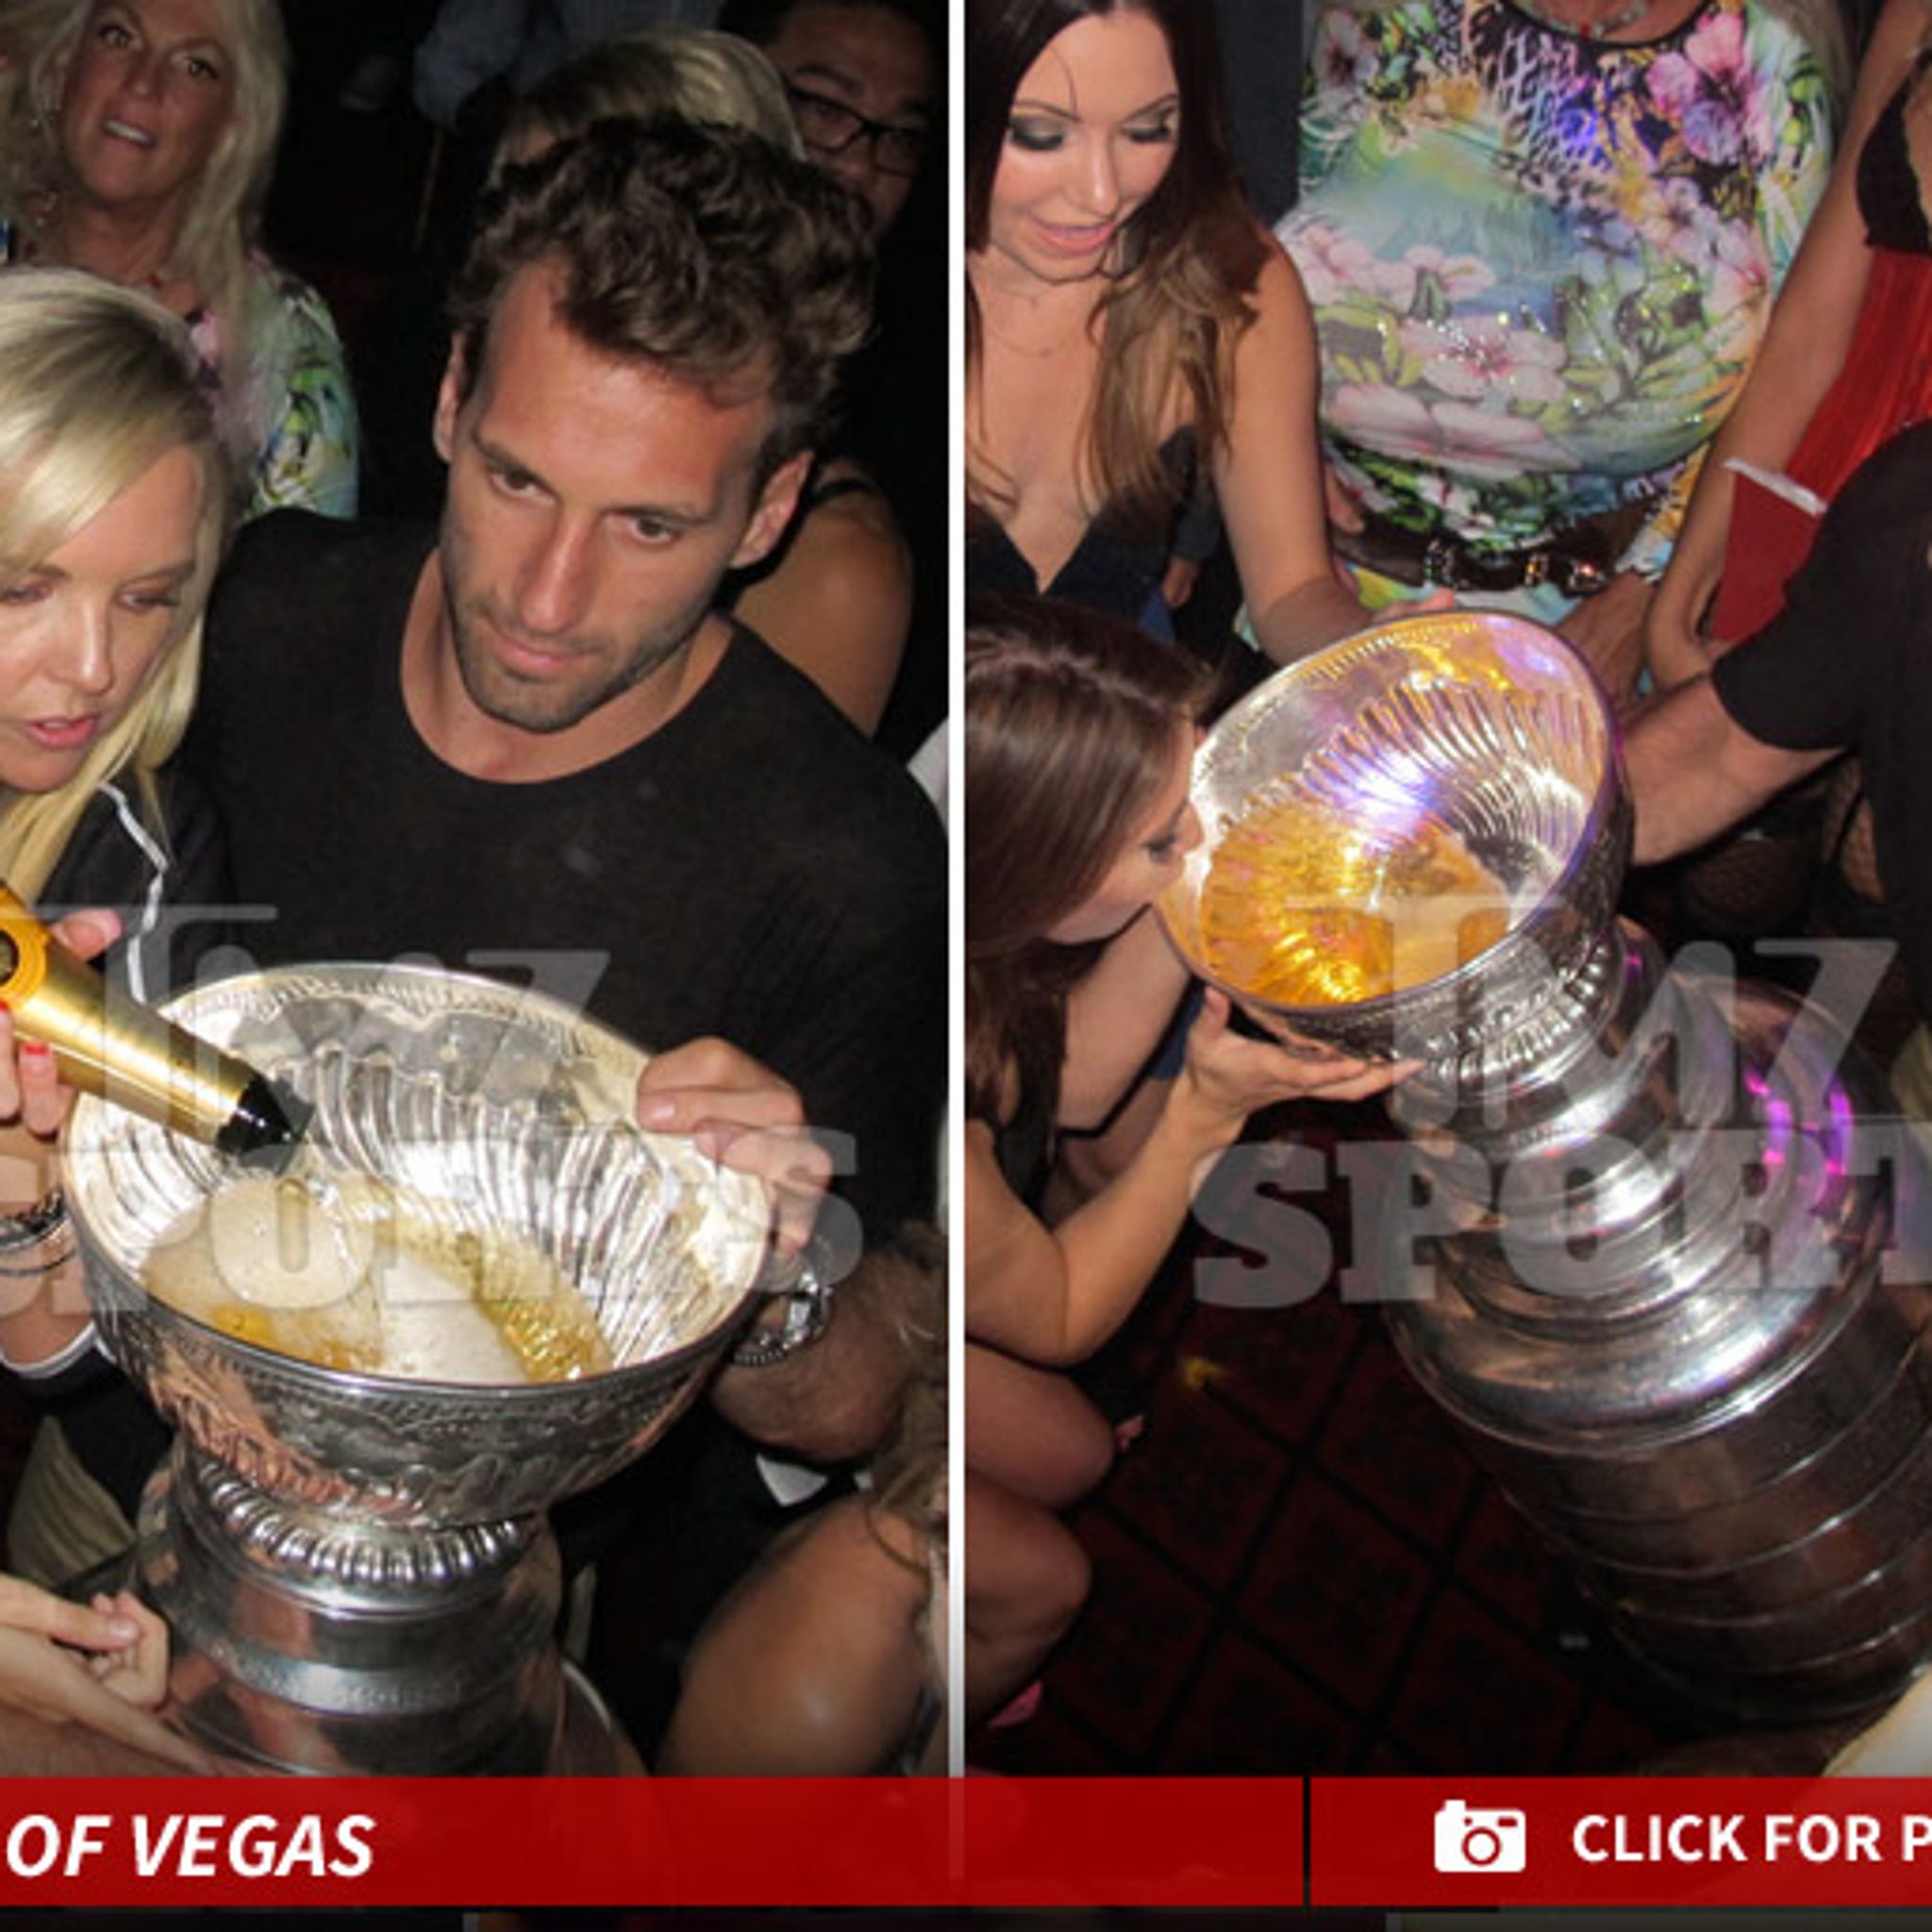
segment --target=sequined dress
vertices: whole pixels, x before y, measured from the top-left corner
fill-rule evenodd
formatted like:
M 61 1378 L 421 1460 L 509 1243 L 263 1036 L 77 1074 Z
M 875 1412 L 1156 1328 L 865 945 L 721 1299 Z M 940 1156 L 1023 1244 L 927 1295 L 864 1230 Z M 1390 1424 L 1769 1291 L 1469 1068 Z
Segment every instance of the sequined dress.
M 1672 34 L 1638 45 L 1598 42 L 1542 25 L 1507 0 L 1466 0 L 1460 9 L 1407 0 L 1330 0 L 1318 27 L 1302 122 L 1303 199 L 1277 229 L 1305 279 L 1321 339 L 1324 441 L 1341 478 L 1372 512 L 1407 530 L 1444 531 L 1483 551 L 1514 551 L 1634 503 L 1647 509 L 1622 565 L 1654 575 L 1667 558 L 1700 453 L 1736 393 L 1831 162 L 1829 92 L 1815 57 L 1791 25 L 1747 0 L 1709 0 Z

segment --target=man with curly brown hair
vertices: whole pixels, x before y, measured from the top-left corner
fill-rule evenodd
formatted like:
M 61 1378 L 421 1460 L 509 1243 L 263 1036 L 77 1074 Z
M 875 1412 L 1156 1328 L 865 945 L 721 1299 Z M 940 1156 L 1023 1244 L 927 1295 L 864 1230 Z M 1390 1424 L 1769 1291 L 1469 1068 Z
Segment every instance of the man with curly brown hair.
M 452 301 L 456 333 L 433 428 L 450 475 L 440 530 L 277 514 L 251 527 L 233 553 L 209 618 L 203 699 L 186 753 L 225 817 L 249 953 L 259 962 L 414 958 L 536 983 L 655 1050 L 713 1036 L 694 1075 L 642 1096 L 646 1126 L 811 1122 L 841 1179 L 817 1219 L 836 1274 L 928 1202 L 944 1061 L 944 867 L 938 822 L 901 768 L 863 741 L 804 677 L 715 608 L 720 581 L 779 540 L 825 422 L 839 367 L 867 328 L 871 249 L 862 210 L 817 170 L 736 131 L 608 122 L 508 173 L 489 200 Z M 765 1445 L 830 1464 L 868 1454 L 896 1413 L 898 1354 L 858 1278 L 830 1306 L 783 1311 L 716 1385 L 716 1407 Z M 69 1434 L 125 1509 L 152 1460 L 154 1438 L 89 1426 L 76 1416 Z M 652 1457 L 694 1522 L 714 1465 L 748 1472 L 752 1456 L 736 1437 L 728 1451 L 663 1450 Z

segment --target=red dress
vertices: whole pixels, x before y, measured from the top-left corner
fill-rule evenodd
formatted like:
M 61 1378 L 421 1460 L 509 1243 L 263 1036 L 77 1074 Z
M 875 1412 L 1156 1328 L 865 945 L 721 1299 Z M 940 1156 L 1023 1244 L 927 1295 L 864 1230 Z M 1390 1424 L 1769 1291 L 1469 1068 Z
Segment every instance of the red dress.
M 1907 144 L 1904 115 L 1907 97 L 1932 56 L 1925 52 L 1870 132 L 1858 162 L 1858 200 L 1873 255 L 1872 271 L 1843 369 L 1816 410 L 1785 474 L 1828 503 L 1866 458 L 1901 430 L 1932 416 L 1932 244 Z M 1819 519 L 1740 474 L 1736 482 L 1722 582 L 1708 624 L 1713 635 L 1731 642 L 1751 636 L 1778 613 L 1785 585 L 1807 557 Z

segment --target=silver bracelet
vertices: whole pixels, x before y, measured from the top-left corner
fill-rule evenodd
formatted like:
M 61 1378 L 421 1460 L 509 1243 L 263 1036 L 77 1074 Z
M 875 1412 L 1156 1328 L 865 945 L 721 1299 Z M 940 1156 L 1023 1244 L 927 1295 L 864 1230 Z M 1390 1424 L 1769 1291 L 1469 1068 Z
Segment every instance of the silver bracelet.
M 17 1263 L 12 1257 L 28 1252 L 24 1248 L 0 1250 L 0 1278 L 22 1280 L 44 1276 L 73 1258 L 78 1252 L 78 1241 L 69 1228 L 65 1239 L 54 1252 L 36 1252 L 31 1259 Z
M 828 1271 L 824 1267 L 817 1241 L 808 1243 L 791 1286 L 768 1298 L 786 1302 L 783 1318 L 775 1329 L 754 1324 L 734 1348 L 729 1357 L 731 1366 L 755 1369 L 773 1365 L 818 1341 L 831 1323 L 835 1286 Z
M 70 1227 L 63 1190 L 56 1185 L 39 1202 L 12 1215 L 0 1216 L 0 1257 L 39 1244 L 57 1232 Z

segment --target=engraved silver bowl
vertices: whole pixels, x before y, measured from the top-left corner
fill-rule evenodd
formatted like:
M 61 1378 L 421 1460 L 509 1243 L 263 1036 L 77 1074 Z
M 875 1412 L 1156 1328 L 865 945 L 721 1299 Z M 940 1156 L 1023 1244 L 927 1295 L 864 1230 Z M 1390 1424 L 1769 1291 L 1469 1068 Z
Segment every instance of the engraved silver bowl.
M 1403 1360 L 1641 1660 L 1710 1706 L 1757 1721 L 1800 1724 L 1889 1701 L 1932 1652 L 1932 1336 L 1923 1286 L 1886 1252 L 1927 1186 L 1917 1140 L 1874 1119 L 1881 1097 L 1828 1013 L 1720 971 L 1707 946 L 1679 965 L 1615 910 L 1631 828 L 1610 709 L 1589 672 L 1557 637 L 1503 613 L 1458 612 L 1406 618 L 1362 633 L 1278 675 L 1216 725 L 1197 757 L 1195 796 L 1208 839 L 1160 911 L 1179 950 L 1202 971 L 1201 887 L 1229 824 L 1261 801 L 1294 798 L 1325 808 L 1341 863 L 1441 824 L 1507 889 L 1510 918 L 1496 942 L 1442 976 L 1353 1005 L 1287 1007 L 1226 987 L 1266 1020 L 1359 1055 L 1421 1061 L 1389 1108 L 1411 1144 L 1356 1202 L 1351 1299 L 1380 1299 Z
M 169 1015 L 291 1088 L 315 1108 L 304 1159 L 403 1183 L 459 1223 L 513 1230 L 551 1257 L 593 1308 L 617 1366 L 567 1383 L 487 1385 L 339 1372 L 253 1346 L 152 1298 L 142 1288 L 143 1264 L 166 1231 L 229 1171 L 222 1156 L 89 1097 L 77 1103 L 67 1132 L 65 1174 L 104 1345 L 178 1434 L 142 1505 L 139 1569 L 144 1586 L 173 1624 L 183 1726 L 217 1749 L 283 1770 L 540 1771 L 554 1762 L 564 1698 L 548 1639 L 559 1590 L 544 1510 L 641 1455 L 693 1396 L 749 1313 L 767 1252 L 773 1209 L 761 1185 L 713 1163 L 686 1141 L 642 1133 L 631 1118 L 642 1051 L 559 1003 L 488 980 L 423 968 L 329 965 L 258 972 L 207 986 L 170 1003 Z
M 1603 953 L 1627 852 L 1630 814 L 1619 781 L 1616 728 L 1607 704 L 1589 671 L 1560 641 L 1537 625 L 1494 612 L 1456 611 L 1394 620 L 1344 640 L 1276 675 L 1217 722 L 1198 752 L 1192 795 L 1206 836 L 1158 908 L 1167 933 L 1192 971 L 1242 1005 L 1308 1040 L 1367 1058 L 1444 1061 L 1479 1054 L 1532 1013 L 1552 986 L 1574 988 L 1607 970 Z M 1344 819 L 1359 836 L 1394 848 L 1437 824 L 1454 833 L 1507 891 L 1511 916 L 1505 937 L 1457 971 L 1388 995 L 1342 1005 L 1288 1006 L 1217 977 L 1200 929 L 1202 891 L 1226 828 L 1255 808 L 1298 798 Z

